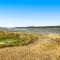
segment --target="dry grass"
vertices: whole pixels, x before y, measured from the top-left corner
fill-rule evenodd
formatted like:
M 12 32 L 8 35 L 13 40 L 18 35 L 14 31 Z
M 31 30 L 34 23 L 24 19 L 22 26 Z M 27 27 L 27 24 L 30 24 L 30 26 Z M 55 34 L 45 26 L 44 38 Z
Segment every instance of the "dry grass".
M 29 45 L 16 47 L 12 47 L 0 48 L 0 60 L 60 60 L 60 45 L 58 44 L 57 43 L 57 42 L 51 40 L 56 39 L 53 37 L 55 35 L 49 35 L 47 36 L 49 37 L 45 38 L 46 37 L 44 34 L 44 38 L 40 37 L 40 39 L 36 41 L 34 41 L 34 43 Z M 57 38 L 56 35 L 55 37 Z M 51 39 L 50 40 L 50 38 L 51 38 Z M 52 38 L 53 38 L 54 39 L 52 39 Z

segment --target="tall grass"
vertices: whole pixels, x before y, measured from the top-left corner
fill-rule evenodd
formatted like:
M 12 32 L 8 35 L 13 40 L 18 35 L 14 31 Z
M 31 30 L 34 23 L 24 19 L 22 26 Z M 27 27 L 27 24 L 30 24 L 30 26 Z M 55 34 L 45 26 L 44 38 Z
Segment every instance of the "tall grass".
M 60 60 L 60 35 L 58 34 L 41 34 L 26 32 L 27 33 L 23 32 L 0 32 L 0 42 L 4 42 L 9 44 L 0 44 L 0 48 L 1 46 L 0 51 L 0 60 Z M 13 42 L 10 44 L 8 43 Z M 4 47 L 6 48 L 1 48 Z

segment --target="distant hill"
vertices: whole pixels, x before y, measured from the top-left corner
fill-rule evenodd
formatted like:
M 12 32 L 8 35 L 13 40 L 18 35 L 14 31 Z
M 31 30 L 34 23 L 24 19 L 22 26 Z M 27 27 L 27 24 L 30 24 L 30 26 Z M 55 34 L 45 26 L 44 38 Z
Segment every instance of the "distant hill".
M 60 26 L 30 26 L 26 27 L 13 27 L 15 28 L 19 28 L 17 29 L 22 28 L 60 28 Z
M 0 27 L 0 31 L 9 31 L 11 30 L 5 27 Z
M 8 28 L 4 27 L 0 27 L 0 31 L 5 31 L 18 32 L 33 32 L 46 33 L 60 33 L 60 26 L 30 26 L 26 27 L 12 27 Z

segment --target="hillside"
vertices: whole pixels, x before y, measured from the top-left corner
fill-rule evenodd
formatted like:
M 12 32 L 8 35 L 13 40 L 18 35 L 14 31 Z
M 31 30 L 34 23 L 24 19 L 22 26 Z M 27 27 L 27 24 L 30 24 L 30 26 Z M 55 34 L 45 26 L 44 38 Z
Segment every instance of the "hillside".
M 59 41 L 60 41 L 60 35 L 57 36 L 58 35 L 51 34 L 46 36 L 46 35 L 43 35 L 39 38 L 39 40 L 35 40 L 34 38 L 33 43 L 30 44 L 28 45 L 24 45 L 24 46 L 11 47 L 9 48 L 10 47 L 2 48 L 0 49 L 0 60 L 20 60 L 21 59 L 21 60 L 60 60 L 60 45 L 59 42 L 57 41 L 59 37 Z M 47 37 L 47 36 L 49 36 Z M 49 37 L 49 38 L 48 37 Z M 57 38 L 57 39 L 56 38 Z

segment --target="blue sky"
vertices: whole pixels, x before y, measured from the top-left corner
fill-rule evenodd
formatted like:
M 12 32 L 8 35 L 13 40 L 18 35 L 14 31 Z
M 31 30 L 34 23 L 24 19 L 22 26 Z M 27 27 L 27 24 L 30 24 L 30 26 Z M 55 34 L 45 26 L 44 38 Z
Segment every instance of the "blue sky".
M 58 0 L 0 0 L 0 27 L 15 27 L 19 26 L 17 27 L 22 26 L 45 26 L 56 25 L 60 25 L 60 1 Z

